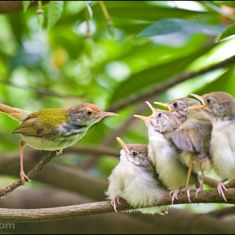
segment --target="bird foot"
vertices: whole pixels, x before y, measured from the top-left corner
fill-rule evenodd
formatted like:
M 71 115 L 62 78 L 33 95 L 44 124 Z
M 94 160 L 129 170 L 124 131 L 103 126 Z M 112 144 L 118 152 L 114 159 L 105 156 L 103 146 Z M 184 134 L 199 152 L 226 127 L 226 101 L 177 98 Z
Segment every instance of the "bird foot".
M 185 190 L 187 195 L 188 200 L 191 204 L 190 193 L 190 188 L 187 187 Z
M 227 191 L 227 189 L 224 183 L 223 182 L 219 182 L 217 186 L 217 190 L 219 195 L 222 197 L 223 197 L 223 198 L 226 202 L 227 200 L 224 194 L 224 191 Z
M 195 197 L 197 197 L 198 193 L 202 191 L 203 191 L 203 185 L 200 186 L 200 187 L 196 189 Z
M 24 171 L 23 171 L 21 172 L 20 173 L 20 178 L 23 186 L 24 185 L 26 184 L 26 181 L 32 182 L 31 181 L 28 176 L 24 173 Z
M 111 200 L 111 204 L 113 207 L 115 212 L 118 212 L 116 208 L 116 206 L 117 204 L 121 205 L 120 201 L 118 200 L 120 200 L 120 196 L 116 196 L 115 198 Z
M 173 205 L 174 200 L 177 199 L 178 199 L 177 196 L 180 190 L 180 188 L 170 191 L 169 196 L 170 194 L 171 200 L 171 204 Z

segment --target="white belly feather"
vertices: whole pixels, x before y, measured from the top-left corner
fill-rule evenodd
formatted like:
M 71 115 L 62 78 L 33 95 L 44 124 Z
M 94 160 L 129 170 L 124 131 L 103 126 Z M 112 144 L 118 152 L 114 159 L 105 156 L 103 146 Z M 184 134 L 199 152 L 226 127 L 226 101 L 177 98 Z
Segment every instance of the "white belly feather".
M 230 121 L 226 121 L 222 120 L 224 121 L 218 121 L 214 123 L 213 122 L 212 136 L 210 144 L 210 152 L 215 170 L 222 179 L 228 178 L 226 179 L 230 180 L 234 178 L 235 178 L 235 140 L 234 136 L 235 130 L 235 122 L 232 126 Z
M 56 137 L 60 139 L 54 140 L 54 138 L 45 138 L 30 136 L 22 135 L 22 139 L 25 140 L 26 144 L 35 149 L 42 150 L 50 151 L 63 149 L 74 144 L 80 139 L 81 139 L 83 135 L 79 134 L 78 135 L 68 136 L 63 138 L 59 137 Z

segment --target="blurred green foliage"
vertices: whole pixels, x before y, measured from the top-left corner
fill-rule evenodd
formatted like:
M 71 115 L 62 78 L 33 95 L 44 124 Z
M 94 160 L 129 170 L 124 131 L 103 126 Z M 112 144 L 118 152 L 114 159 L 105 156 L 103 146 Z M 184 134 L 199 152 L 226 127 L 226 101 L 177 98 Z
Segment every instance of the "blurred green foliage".
M 43 23 L 41 29 L 38 24 L 37 7 L 28 7 L 28 1 L 24 1 L 24 10 L 0 15 L 0 102 L 23 109 L 30 110 L 57 107 L 69 107 L 77 103 L 86 102 L 94 103 L 107 110 L 118 102 L 127 100 L 169 80 L 174 76 L 189 71 L 197 71 L 205 67 L 224 60 L 235 54 L 234 27 L 234 1 L 103 1 L 110 18 L 109 20 L 102 10 L 100 1 L 53 1 L 42 4 L 43 13 Z M 181 83 L 152 96 L 152 100 L 167 101 L 194 93 L 202 94 L 210 91 L 223 90 L 235 96 L 235 84 L 234 65 L 213 71 Z M 116 111 L 120 116 L 102 121 L 91 128 L 83 139 L 79 141 L 77 145 L 87 144 L 98 145 L 107 142 L 111 133 L 115 133 L 128 120 L 132 118 L 134 113 L 140 105 L 145 105 L 143 101 L 139 101 Z M 5 115 L 1 115 L 0 122 L 0 151 L 18 151 L 18 144 L 19 136 L 10 134 L 18 124 Z M 147 131 L 143 123 L 135 120 L 119 135 L 127 142 L 138 142 L 147 143 Z M 102 156 L 94 167 L 96 174 L 106 177 L 117 162 L 117 159 L 107 159 L 109 156 Z M 119 150 L 115 139 L 108 144 Z M 142 114 L 149 112 L 147 105 Z

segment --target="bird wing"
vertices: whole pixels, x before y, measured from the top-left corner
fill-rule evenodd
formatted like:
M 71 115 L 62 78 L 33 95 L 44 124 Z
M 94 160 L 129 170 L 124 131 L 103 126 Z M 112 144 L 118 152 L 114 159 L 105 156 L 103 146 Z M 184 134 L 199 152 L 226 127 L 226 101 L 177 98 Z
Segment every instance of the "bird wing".
M 179 128 L 172 133 L 172 140 L 177 147 L 181 150 L 185 151 L 194 152 L 202 155 L 207 155 L 208 150 L 209 146 L 208 143 L 210 139 L 210 135 L 212 126 L 210 122 L 203 122 L 202 120 L 194 119 L 189 119 L 191 120 L 186 120 Z
M 53 127 L 49 124 L 46 125 L 44 121 L 43 123 L 43 120 L 39 120 L 37 116 L 31 116 L 27 119 L 16 128 L 13 133 L 18 133 L 24 135 L 39 137 L 47 138 L 51 138 L 59 135 L 59 131 L 54 127 Z
M 203 142 L 201 134 L 199 127 L 200 123 L 198 120 L 194 119 L 188 119 L 173 133 L 172 134 L 172 139 L 176 146 L 180 149 L 184 151 L 196 152 L 200 151 L 203 145 Z
M 183 151 L 186 151 L 195 152 L 195 148 L 194 143 L 192 137 L 192 131 L 188 132 L 187 130 L 182 129 L 178 129 L 174 131 L 173 131 L 171 135 L 173 143 L 175 144 L 177 148 Z

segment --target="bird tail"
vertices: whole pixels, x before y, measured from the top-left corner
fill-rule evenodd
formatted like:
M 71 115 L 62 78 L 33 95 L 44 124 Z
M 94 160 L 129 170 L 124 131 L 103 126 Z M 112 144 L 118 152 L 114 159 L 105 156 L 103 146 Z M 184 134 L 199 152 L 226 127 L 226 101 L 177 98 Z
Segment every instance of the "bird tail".
M 4 104 L 1 104 L 0 102 L 0 112 L 5 114 L 18 121 L 23 121 L 30 113 L 29 111 L 23 110 L 16 108 L 8 106 Z

